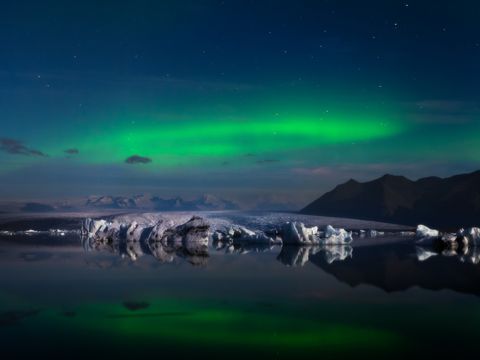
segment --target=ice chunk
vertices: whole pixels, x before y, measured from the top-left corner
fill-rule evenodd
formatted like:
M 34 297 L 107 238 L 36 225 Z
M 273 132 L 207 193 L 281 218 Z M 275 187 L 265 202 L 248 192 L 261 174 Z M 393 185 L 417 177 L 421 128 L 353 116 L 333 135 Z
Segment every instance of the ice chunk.
M 144 227 L 139 225 L 139 224 L 135 221 L 131 223 L 127 229 L 126 236 L 126 240 L 129 241 L 140 241 L 142 234 L 145 229 Z
M 353 241 L 352 232 L 349 232 L 344 229 L 337 229 L 333 227 L 329 224 L 325 229 L 325 238 L 321 240 L 323 244 L 327 245 L 344 244 L 348 244 L 352 242 Z
M 428 239 L 432 240 L 433 239 L 437 239 L 440 235 L 439 231 L 437 230 L 431 229 L 424 225 L 418 225 L 416 231 L 416 236 L 418 240 L 418 242 L 424 242 Z
M 320 241 L 318 231 L 318 227 L 315 226 L 310 228 L 305 226 L 302 222 L 288 222 L 283 225 L 282 229 L 283 237 L 283 243 L 293 245 L 309 245 L 318 244 Z
M 260 244 L 269 245 L 282 244 L 278 240 L 266 235 L 263 231 L 253 231 L 243 226 L 238 225 L 234 225 L 224 229 L 215 231 L 212 236 L 212 241 L 217 244 L 220 248 L 227 245 L 236 244 Z M 224 245 L 218 245 L 218 243 L 226 244 Z
M 166 230 L 170 229 L 170 228 L 174 227 L 174 222 L 171 220 L 164 220 L 160 219 L 152 228 L 148 236 L 148 240 L 156 242 L 161 240 Z
M 368 229 L 367 236 L 370 237 L 376 237 L 378 234 L 376 230 L 370 229 L 369 231 Z
M 36 230 L 28 229 L 30 230 L 27 230 L 23 233 L 26 235 L 32 235 L 37 234 L 40 232 Z
M 193 248 L 199 246 L 203 246 L 208 247 L 208 242 L 209 232 L 210 226 L 208 222 L 201 217 L 193 216 L 190 220 L 183 224 L 178 226 L 173 229 L 166 230 L 163 242 L 172 245 L 182 245 L 186 247 L 190 246 Z

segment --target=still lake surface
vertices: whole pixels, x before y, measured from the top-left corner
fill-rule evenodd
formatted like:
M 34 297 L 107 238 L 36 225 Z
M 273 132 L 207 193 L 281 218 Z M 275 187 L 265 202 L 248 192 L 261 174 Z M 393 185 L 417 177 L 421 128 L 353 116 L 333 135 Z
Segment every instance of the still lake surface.
M 117 249 L 85 250 L 78 235 L 68 234 L 64 236 L 34 235 L 0 236 L 0 343 L 3 354 L 17 358 L 36 356 L 71 358 L 101 357 L 130 358 L 143 356 L 244 358 L 250 356 L 272 358 L 350 357 L 403 358 L 416 355 L 436 355 L 475 356 L 478 351 L 478 331 L 480 324 L 480 270 L 474 254 L 448 256 L 439 254 L 425 259 L 413 242 L 403 238 L 369 242 L 355 241 L 352 248 L 330 248 L 284 246 L 218 249 L 210 245 L 207 254 L 190 256 L 184 253 L 174 253 L 166 262 L 146 253 L 134 261 Z

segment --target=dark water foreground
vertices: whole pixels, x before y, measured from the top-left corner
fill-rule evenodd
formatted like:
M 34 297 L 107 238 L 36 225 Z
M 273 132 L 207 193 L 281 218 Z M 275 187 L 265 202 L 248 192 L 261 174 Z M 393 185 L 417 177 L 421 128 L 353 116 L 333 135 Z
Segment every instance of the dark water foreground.
M 412 242 L 371 246 L 357 246 L 344 252 L 344 261 L 324 249 L 291 247 L 224 249 L 209 248 L 206 254 L 177 253 L 165 263 L 147 253 L 134 261 L 112 249 L 106 248 L 85 252 L 77 236 L 41 236 L 5 237 L 0 240 L 0 344 L 4 358 L 40 357 L 53 358 L 227 358 L 263 357 L 268 358 L 404 358 L 408 356 L 449 355 L 459 357 L 476 357 L 480 322 L 480 267 L 470 257 L 437 255 L 420 262 L 417 250 Z

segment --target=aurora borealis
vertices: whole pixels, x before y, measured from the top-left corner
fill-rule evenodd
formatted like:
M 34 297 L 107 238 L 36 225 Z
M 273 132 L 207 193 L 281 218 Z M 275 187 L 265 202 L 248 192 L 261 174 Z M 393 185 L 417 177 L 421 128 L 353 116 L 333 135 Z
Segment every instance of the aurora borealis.
M 8 199 L 54 199 L 95 194 L 151 194 L 196 196 L 208 192 L 243 201 L 250 206 L 257 200 L 302 205 L 347 178 L 369 179 L 387 172 L 413 177 L 444 175 L 479 169 L 480 161 L 477 139 L 480 132 L 480 26 L 477 20 L 480 6 L 471 1 L 232 1 L 140 1 L 86 1 L 67 5 L 59 1 L 27 1 L 6 3 L 0 15 L 0 163 L 1 198 Z

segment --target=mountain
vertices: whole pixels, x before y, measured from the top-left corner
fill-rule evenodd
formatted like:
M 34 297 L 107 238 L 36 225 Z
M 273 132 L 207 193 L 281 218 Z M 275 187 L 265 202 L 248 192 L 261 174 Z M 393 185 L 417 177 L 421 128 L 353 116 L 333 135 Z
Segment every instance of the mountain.
M 92 207 L 114 209 L 132 209 L 137 208 L 137 201 L 143 196 L 139 195 L 139 196 L 130 197 L 118 196 L 93 196 L 88 198 L 85 204 L 88 207 Z
M 402 176 L 386 175 L 372 181 L 361 183 L 352 179 L 336 187 L 308 205 L 299 212 L 306 214 L 353 218 L 389 222 L 408 225 L 415 225 L 419 223 L 446 229 L 480 225 L 480 170 L 472 173 L 458 175 L 446 178 L 432 177 L 424 178 L 414 181 Z
M 26 203 L 19 209 L 23 212 L 51 212 L 56 211 L 54 207 L 48 204 L 29 202 L 30 203 Z
M 170 199 L 165 199 L 157 197 L 153 197 L 149 200 L 154 204 L 154 210 L 169 211 L 181 211 L 204 210 L 231 210 L 238 209 L 238 205 L 228 200 L 223 199 L 212 195 L 206 194 L 196 199 L 190 200 L 185 200 L 179 197 L 174 198 Z

